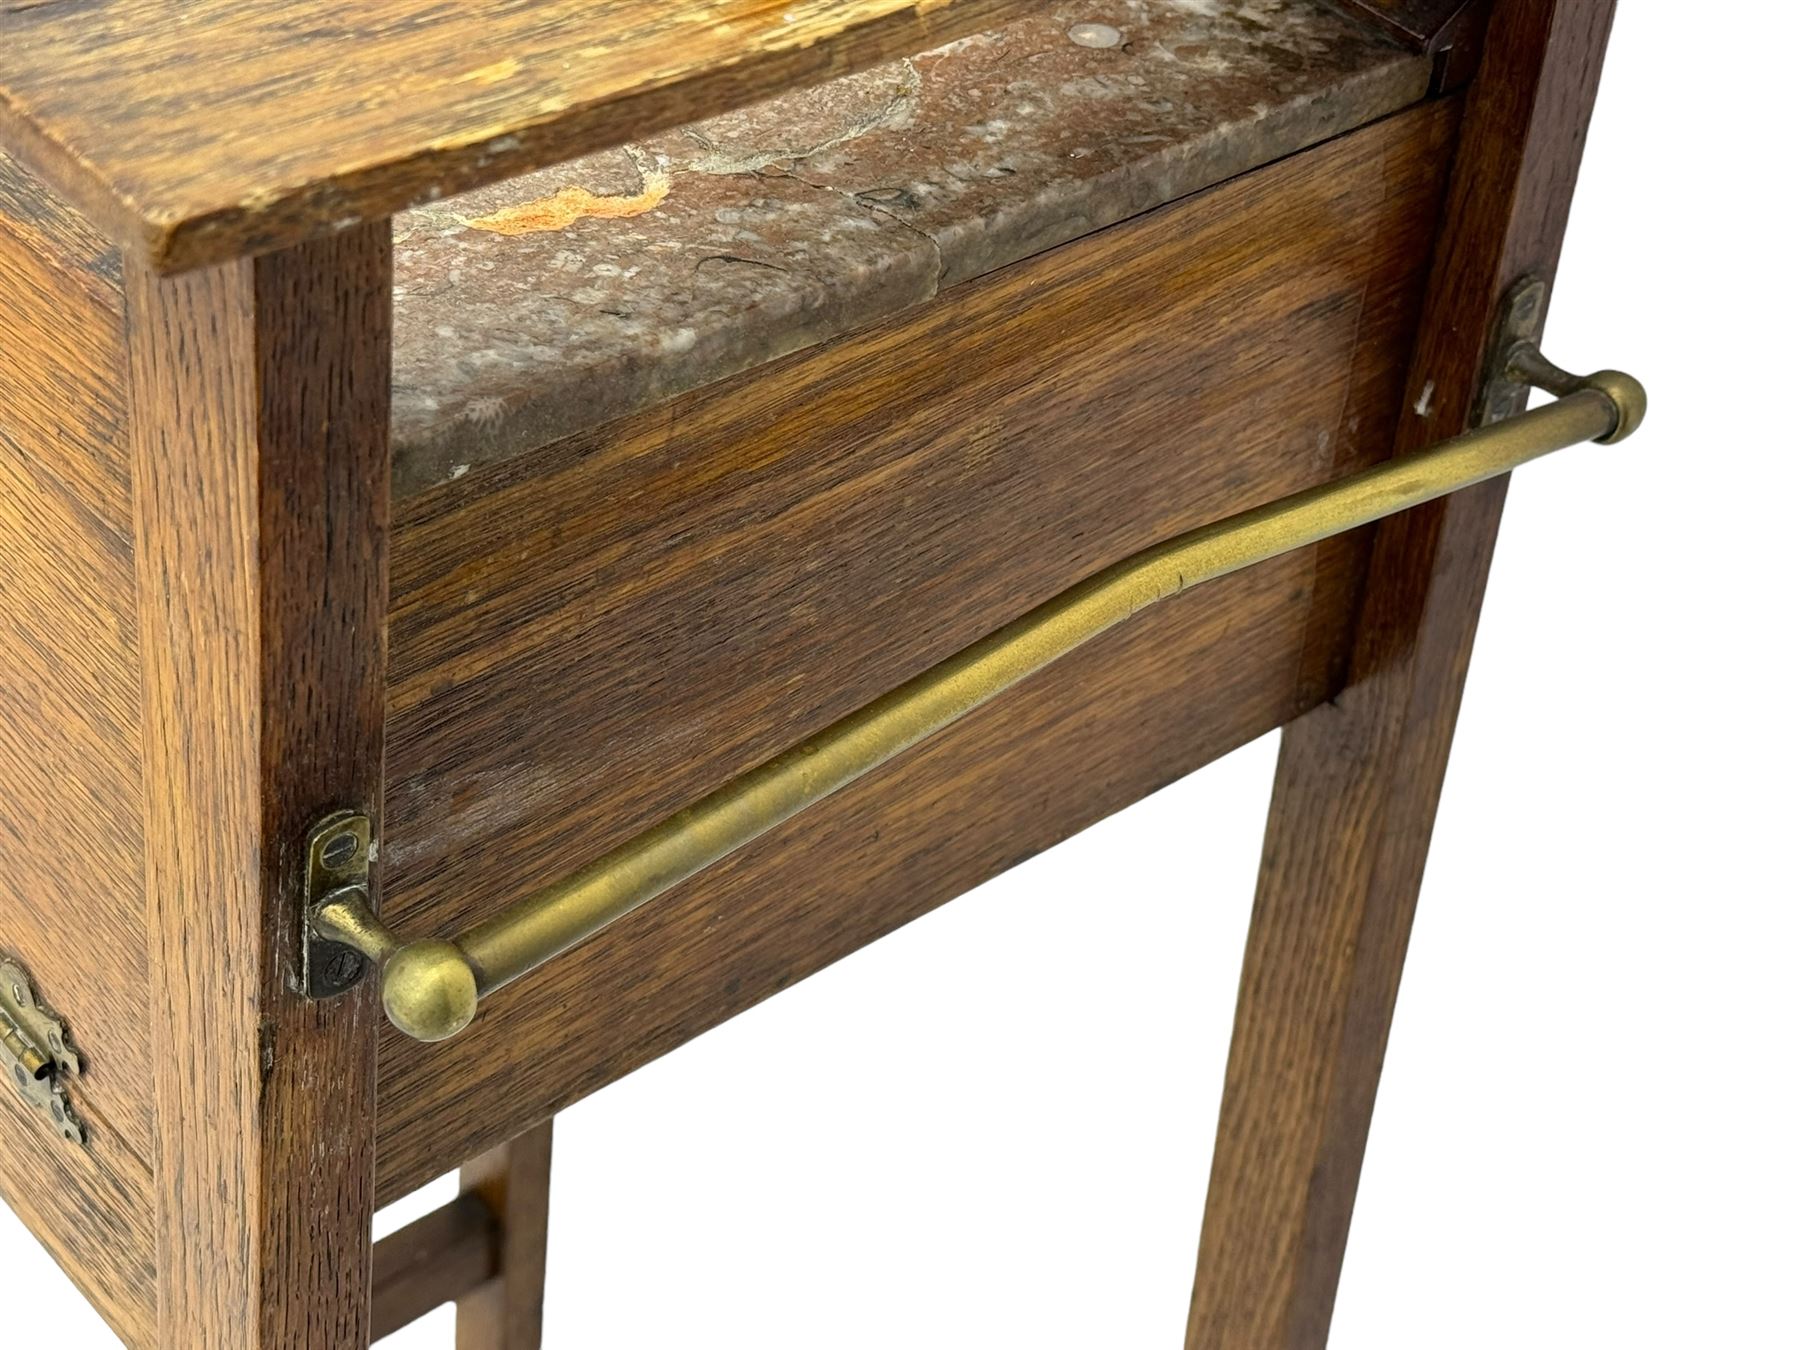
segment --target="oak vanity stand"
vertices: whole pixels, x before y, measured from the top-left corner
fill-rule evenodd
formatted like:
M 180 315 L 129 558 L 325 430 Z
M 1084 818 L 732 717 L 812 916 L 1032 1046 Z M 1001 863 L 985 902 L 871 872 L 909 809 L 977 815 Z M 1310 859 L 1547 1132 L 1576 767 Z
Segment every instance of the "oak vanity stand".
M 495 5 L 30 0 L 0 7 L 0 1059 L 0 1190 L 127 1345 L 178 1350 L 357 1348 L 454 1299 L 462 1350 L 522 1350 L 540 1343 L 552 1116 L 565 1106 L 997 872 L 1270 729 L 1284 734 L 1201 1235 L 1187 1346 L 1286 1349 L 1324 1345 L 1377 1079 L 1508 471 L 1553 449 L 1628 436 L 1645 410 L 1629 375 L 1571 376 L 1543 359 L 1541 335 L 1612 10 L 1610 0 L 1104 0 L 733 0 Z M 376 1245 L 373 1211 L 460 1166 L 459 1200 Z

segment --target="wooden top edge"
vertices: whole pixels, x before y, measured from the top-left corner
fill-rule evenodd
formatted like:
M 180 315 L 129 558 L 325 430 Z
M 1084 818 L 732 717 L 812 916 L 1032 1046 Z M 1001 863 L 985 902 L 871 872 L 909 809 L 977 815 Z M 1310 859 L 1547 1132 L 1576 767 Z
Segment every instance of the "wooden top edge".
M 1033 0 L 510 0 L 473 13 L 423 0 L 316 0 L 298 9 L 288 0 L 44 0 L 25 9 L 0 5 L 0 145 L 73 200 L 103 233 L 158 272 L 176 272 L 273 250 L 940 44 L 1032 9 Z

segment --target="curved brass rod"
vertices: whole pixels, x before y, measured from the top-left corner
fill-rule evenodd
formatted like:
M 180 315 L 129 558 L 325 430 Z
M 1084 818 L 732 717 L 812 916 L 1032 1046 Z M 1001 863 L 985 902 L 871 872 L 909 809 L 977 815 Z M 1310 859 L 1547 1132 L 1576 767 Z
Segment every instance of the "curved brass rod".
M 1557 401 L 1420 452 L 1189 531 L 1107 568 L 601 857 L 586 869 L 509 907 L 454 939 L 399 944 L 356 894 L 332 897 L 313 914 L 314 931 L 385 961 L 383 1002 L 399 1029 L 421 1040 L 438 1040 L 459 1032 L 473 1018 L 479 998 L 503 987 L 896 756 L 1148 606 L 1202 583 L 1498 476 L 1542 455 L 1586 441 L 1622 439 L 1642 420 L 1646 396 L 1637 381 L 1616 371 L 1568 378 Z M 1534 347 L 1514 352 L 1510 373 L 1536 381 Z

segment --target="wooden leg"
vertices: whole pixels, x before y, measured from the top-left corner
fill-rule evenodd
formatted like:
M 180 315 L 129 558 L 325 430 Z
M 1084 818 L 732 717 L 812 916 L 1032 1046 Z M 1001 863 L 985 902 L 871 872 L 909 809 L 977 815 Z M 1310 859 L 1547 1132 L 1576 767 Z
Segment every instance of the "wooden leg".
M 452 1202 L 380 1241 L 374 1253 L 373 1337 L 383 1338 L 453 1300 L 458 1304 L 457 1343 L 459 1350 L 536 1350 L 541 1340 L 551 1156 L 552 1122 L 547 1122 L 478 1158 L 463 1169 L 461 1194 Z
M 547 1247 L 553 1123 L 548 1122 L 483 1155 L 462 1168 L 463 1195 L 478 1195 L 499 1222 L 498 1274 L 457 1301 L 457 1350 L 537 1350 L 541 1344 Z
M 357 808 L 379 819 L 384 697 L 389 385 L 389 233 L 385 223 L 346 229 L 329 240 L 167 279 L 128 263 L 128 350 L 143 717 L 148 987 L 144 1001 L 155 1050 L 158 1341 L 165 1350 L 360 1350 L 368 1344 L 377 992 L 372 981 L 333 1003 L 310 1003 L 293 991 L 303 849 L 310 824 L 330 809 Z
M 1455 570 L 1455 598 L 1423 646 L 1429 658 L 1395 689 L 1380 682 L 1355 688 L 1292 725 L 1284 734 L 1264 855 L 1243 972 L 1207 1203 L 1188 1337 L 1189 1349 L 1285 1350 L 1324 1346 L 1373 1103 L 1477 608 L 1501 492 L 1495 488 L 1440 514 L 1434 533 L 1464 529 L 1473 547 Z
M 453 1201 L 376 1243 L 374 1254 L 372 1337 L 378 1341 L 494 1279 L 500 1270 L 501 1236 L 499 1223 L 480 1195 L 466 1192 Z
M 1379 526 L 1347 686 L 1340 698 L 1297 721 L 1284 734 L 1227 1073 L 1187 1335 L 1188 1350 L 1317 1350 L 1326 1342 L 1375 1093 L 1505 488 L 1501 480 Z M 1612 0 L 1510 0 L 1495 7 L 1479 73 L 1469 95 L 1437 260 L 1427 293 L 1395 454 L 1404 454 L 1462 431 L 1475 404 L 1490 321 L 1504 292 L 1523 273 L 1552 277 L 1611 15 Z

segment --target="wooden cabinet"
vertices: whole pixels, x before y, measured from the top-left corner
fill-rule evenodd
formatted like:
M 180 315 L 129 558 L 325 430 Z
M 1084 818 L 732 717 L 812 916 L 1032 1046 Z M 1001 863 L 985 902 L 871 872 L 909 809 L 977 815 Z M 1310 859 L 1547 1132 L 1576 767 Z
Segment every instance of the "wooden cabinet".
M 64 1021 L 82 1058 L 66 1086 L 86 1143 L 64 1139 L 21 1097 L 0 1108 L 0 1190 L 130 1346 L 356 1347 L 446 1298 L 463 1298 L 466 1348 L 535 1345 L 550 1116 L 566 1105 L 1031 854 L 1267 730 L 1287 727 L 1200 1261 L 1190 1348 L 1322 1345 L 1375 1083 L 1503 488 L 1495 483 L 1264 560 L 1138 616 L 491 996 L 462 1035 L 427 1045 L 383 1024 L 377 978 L 316 1003 L 298 992 L 308 829 L 333 810 L 372 819 L 380 922 L 409 937 L 458 935 L 665 820 L 1119 560 L 1167 539 L 1446 440 L 1474 424 L 1501 300 L 1521 277 L 1551 280 L 1612 7 L 1603 0 L 1328 5 L 1317 0 L 1144 1 L 1107 13 L 988 0 L 505 6 L 481 18 L 438 6 L 149 5 L 13 6 L 0 19 L 0 944 Z M 467 1163 L 465 1198 L 370 1256 L 372 1208 Z

